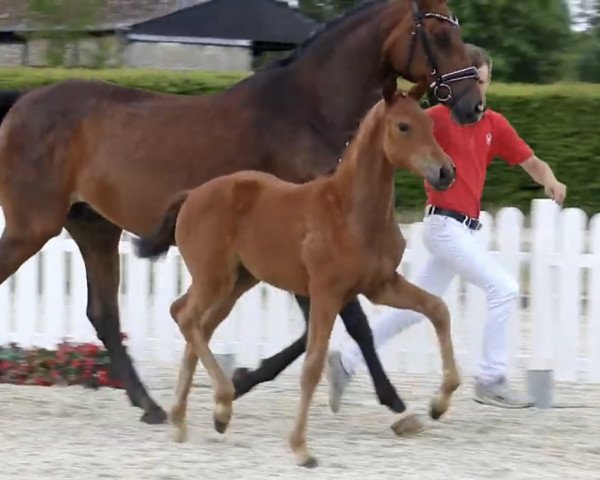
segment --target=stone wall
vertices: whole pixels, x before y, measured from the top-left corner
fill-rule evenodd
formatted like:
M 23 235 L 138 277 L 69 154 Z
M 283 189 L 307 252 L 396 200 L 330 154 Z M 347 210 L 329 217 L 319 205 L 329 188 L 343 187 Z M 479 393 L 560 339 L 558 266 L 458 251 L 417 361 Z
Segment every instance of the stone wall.
M 247 71 L 252 69 L 252 56 L 249 47 L 169 43 L 165 42 L 132 42 L 124 45 L 114 36 L 95 39 L 86 39 L 68 47 L 65 56 L 67 66 L 93 66 L 145 68 L 188 70 L 235 71 Z M 48 66 L 46 54 L 47 43 L 44 39 L 30 40 L 27 44 L 0 44 L 0 67 L 25 66 Z
M 191 44 L 184 44 L 160 42 L 156 43 L 142 42 L 132 42 L 126 48 L 123 55 L 125 65 L 131 67 L 188 70 L 186 69 L 216 71 L 249 71 L 252 66 L 252 57 L 250 48 L 237 46 L 222 46 Z
M 114 36 L 97 39 L 83 40 L 68 48 L 66 64 L 70 66 L 95 66 L 99 58 L 104 58 L 104 66 L 113 66 L 174 69 L 192 69 L 221 71 L 234 70 L 250 70 L 252 66 L 252 56 L 249 48 L 238 46 L 223 46 L 165 43 L 147 43 L 137 42 L 123 44 Z M 149 18 L 167 14 L 175 10 L 195 5 L 209 0 L 107 0 L 106 10 L 102 18 L 106 24 L 126 24 Z M 47 42 L 43 40 L 31 40 L 27 44 L 11 43 L 0 43 L 0 67 L 25 65 L 36 66 L 47 66 L 46 57 Z M 0 0 L 0 28 L 17 30 L 25 25 L 27 17 L 24 0 Z M 297 7 L 297 0 L 278 0 L 287 2 Z

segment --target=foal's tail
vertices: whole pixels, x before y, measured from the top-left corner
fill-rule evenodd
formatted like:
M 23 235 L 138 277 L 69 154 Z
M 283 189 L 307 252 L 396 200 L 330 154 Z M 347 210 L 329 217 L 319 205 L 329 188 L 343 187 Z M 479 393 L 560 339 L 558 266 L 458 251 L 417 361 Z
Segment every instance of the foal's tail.
M 142 236 L 134 240 L 136 251 L 136 255 L 142 258 L 156 258 L 167 253 L 171 245 L 175 245 L 175 230 L 177 218 L 181 208 L 190 193 L 186 190 L 177 194 L 175 198 L 167 208 L 160 222 L 151 233 L 146 236 Z

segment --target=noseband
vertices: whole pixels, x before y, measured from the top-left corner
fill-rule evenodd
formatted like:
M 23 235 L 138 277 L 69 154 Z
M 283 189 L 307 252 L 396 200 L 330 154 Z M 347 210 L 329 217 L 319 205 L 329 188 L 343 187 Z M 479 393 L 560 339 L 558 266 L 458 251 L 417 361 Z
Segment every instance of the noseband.
M 453 96 L 452 89 L 450 84 L 456 82 L 467 79 L 478 78 L 477 68 L 473 67 L 457 70 L 440 76 L 438 67 L 432 52 L 428 37 L 423 24 L 424 18 L 435 18 L 439 20 L 448 22 L 458 27 L 459 23 L 455 16 L 451 17 L 436 13 L 425 13 L 421 12 L 416 0 L 411 0 L 411 4 L 414 23 L 414 29 L 411 34 L 411 42 L 406 66 L 404 71 L 408 73 L 413 59 L 417 41 L 420 38 L 429 63 L 431 68 L 431 74 L 435 79 L 428 88 L 433 91 L 432 93 L 434 98 L 441 103 L 447 103 Z

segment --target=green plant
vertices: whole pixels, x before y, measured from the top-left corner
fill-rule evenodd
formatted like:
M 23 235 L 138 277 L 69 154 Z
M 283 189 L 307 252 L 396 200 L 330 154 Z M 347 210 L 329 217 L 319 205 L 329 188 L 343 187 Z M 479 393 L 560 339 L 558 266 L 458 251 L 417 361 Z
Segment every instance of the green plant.
M 555 170 L 558 177 L 568 185 L 567 207 L 580 207 L 590 215 L 600 211 L 600 179 L 597 174 L 597 163 L 600 159 L 600 137 L 597 133 L 600 105 L 600 84 L 560 83 L 548 85 L 514 84 L 493 83 L 488 93 L 488 103 L 494 109 L 504 114 L 540 157 L 548 162 Z M 81 78 L 100 79 L 129 87 L 144 88 L 152 91 L 194 95 L 218 93 L 246 77 L 250 72 L 217 73 L 209 72 L 170 72 L 153 70 L 117 69 L 0 68 L 0 89 L 26 89 L 54 83 L 69 78 Z M 487 185 L 483 197 L 483 208 L 492 211 L 507 205 L 516 206 L 527 212 L 532 198 L 543 196 L 543 191 L 519 168 L 510 169 L 498 158 L 490 168 Z M 400 172 L 397 177 L 397 209 L 401 215 L 421 215 L 425 199 L 422 181 L 412 176 Z M 399 82 L 404 88 L 408 84 Z

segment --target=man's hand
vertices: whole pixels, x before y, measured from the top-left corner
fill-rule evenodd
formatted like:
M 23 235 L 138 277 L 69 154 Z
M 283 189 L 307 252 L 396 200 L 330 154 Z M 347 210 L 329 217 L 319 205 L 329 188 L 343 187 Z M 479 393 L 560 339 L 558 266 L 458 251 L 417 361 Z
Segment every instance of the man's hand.
M 567 187 L 562 183 L 557 180 L 552 170 L 547 163 L 541 160 L 534 155 L 521 164 L 522 168 L 529 174 L 534 181 L 543 186 L 547 196 L 554 200 L 557 204 L 562 205 L 566 196 Z
M 545 187 L 545 192 L 548 197 L 554 200 L 557 204 L 562 205 L 565 199 L 567 191 L 567 187 L 562 183 L 556 180 Z

